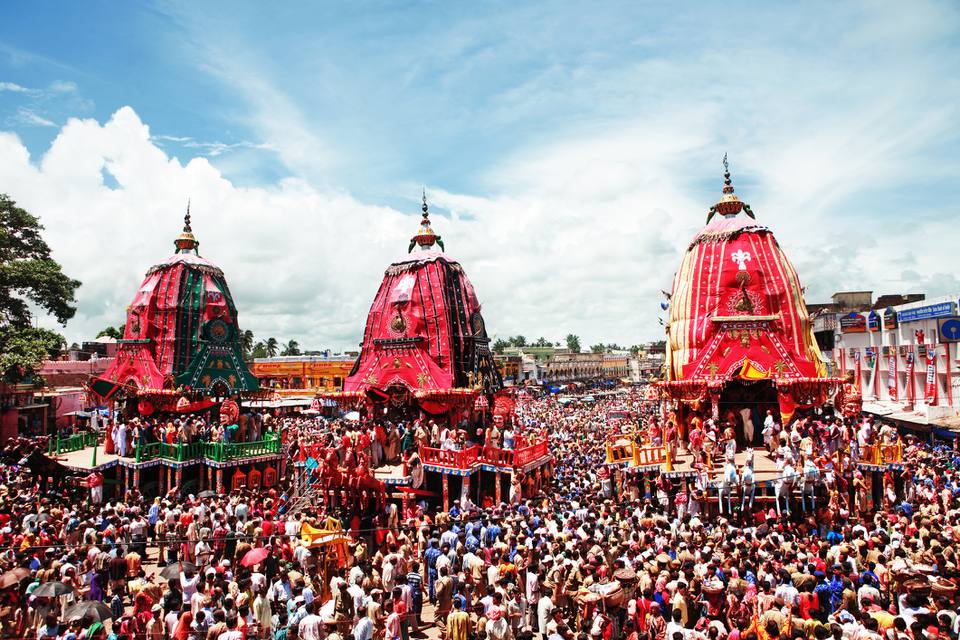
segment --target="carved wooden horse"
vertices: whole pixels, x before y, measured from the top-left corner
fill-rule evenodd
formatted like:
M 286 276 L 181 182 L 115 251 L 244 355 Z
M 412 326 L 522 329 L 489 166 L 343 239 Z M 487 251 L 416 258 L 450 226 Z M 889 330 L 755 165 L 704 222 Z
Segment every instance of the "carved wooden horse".
M 741 490 L 741 512 L 747 505 L 747 498 L 749 493 L 749 509 L 752 510 L 754 502 L 756 490 L 754 467 L 754 454 L 753 449 L 747 448 L 747 456 L 740 476 Z
M 719 491 L 719 508 L 720 514 L 724 514 L 724 500 L 726 500 L 727 508 L 727 512 L 733 514 L 731 499 L 733 488 L 738 485 L 740 480 L 734 460 L 728 457 L 725 464 L 720 486 Z
M 801 480 L 801 506 L 803 511 L 806 512 L 806 500 L 809 495 L 810 500 L 811 512 L 815 512 L 816 508 L 816 487 L 820 484 L 821 478 L 820 471 L 814 462 L 812 458 L 807 458 L 803 465 L 803 472 Z
M 780 474 L 774 484 L 777 514 L 781 515 L 781 498 L 783 499 L 787 515 L 790 515 L 790 500 L 796 473 L 791 459 L 787 458 Z

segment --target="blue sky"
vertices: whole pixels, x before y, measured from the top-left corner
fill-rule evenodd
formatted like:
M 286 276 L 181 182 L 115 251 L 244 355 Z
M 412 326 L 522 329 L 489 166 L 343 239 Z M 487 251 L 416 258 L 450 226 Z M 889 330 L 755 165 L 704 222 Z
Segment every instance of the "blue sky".
M 0 4 L 0 128 L 10 152 L 0 158 L 0 188 L 45 218 L 62 259 L 85 282 L 77 318 L 66 331 L 78 339 L 121 313 L 151 256 L 163 256 L 188 194 L 210 224 L 203 247 L 227 269 L 247 326 L 317 346 L 350 346 L 356 338 L 382 268 L 403 249 L 421 185 L 426 185 L 450 249 L 471 273 L 494 331 L 559 337 L 572 330 L 590 340 L 638 341 L 657 337 L 658 290 L 667 287 L 685 245 L 719 190 L 721 155 L 729 152 L 737 190 L 778 234 L 814 299 L 824 299 L 836 288 L 949 293 L 960 288 L 952 263 L 958 195 L 959 7 L 949 2 L 777 3 L 350 3 L 90 3 Z M 363 252 L 315 252 L 305 237 L 278 237 L 269 259 L 285 271 L 274 295 L 245 273 L 262 236 L 229 227 L 247 215 L 254 228 L 268 224 L 335 237 Z M 71 224 L 98 227 L 149 217 L 154 227 L 136 226 L 109 253 L 113 263 L 101 273 L 74 254 Z M 162 167 L 171 172 L 163 185 L 142 174 Z M 70 209 L 79 191 L 89 198 L 82 214 Z

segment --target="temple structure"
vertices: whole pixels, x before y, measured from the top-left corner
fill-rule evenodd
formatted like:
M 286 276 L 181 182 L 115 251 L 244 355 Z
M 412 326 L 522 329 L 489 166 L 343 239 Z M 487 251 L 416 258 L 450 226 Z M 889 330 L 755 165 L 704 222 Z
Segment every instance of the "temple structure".
M 724 184 L 720 200 L 709 211 L 706 226 L 694 236 L 674 277 L 670 299 L 666 346 L 666 376 L 660 386 L 666 398 L 698 406 L 709 402 L 716 417 L 721 406 L 779 407 L 783 421 L 788 421 L 798 407 L 822 404 L 839 381 L 826 377 L 826 369 L 816 342 L 797 273 L 768 228 L 758 223 L 750 207 L 735 195 L 727 163 L 724 156 Z
M 156 411 L 188 411 L 212 405 L 214 398 L 225 398 L 256 391 L 259 383 L 243 361 L 236 307 L 221 269 L 198 253 L 199 243 L 192 233 L 189 205 L 182 232 L 174 242 L 176 253 L 149 269 L 128 309 L 124 333 L 114 363 L 102 376 L 91 381 L 91 391 L 105 401 L 115 397 L 138 398 L 139 413 L 148 415 Z
M 354 397 L 375 403 L 389 402 L 392 407 L 411 407 L 433 415 L 455 413 L 472 409 L 477 402 L 490 406 L 493 394 L 503 388 L 500 374 L 493 361 L 480 304 L 473 286 L 460 264 L 445 253 L 441 237 L 432 231 L 427 202 L 424 196 L 419 231 L 410 239 L 409 256 L 390 265 L 387 269 L 368 315 L 359 357 L 344 384 L 342 397 Z

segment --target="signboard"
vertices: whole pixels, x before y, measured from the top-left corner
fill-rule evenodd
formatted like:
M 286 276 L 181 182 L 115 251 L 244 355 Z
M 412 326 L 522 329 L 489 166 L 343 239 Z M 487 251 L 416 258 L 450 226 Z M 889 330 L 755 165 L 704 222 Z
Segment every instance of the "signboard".
M 882 346 L 882 354 L 883 356 L 887 356 L 891 355 L 891 347 L 886 345 Z
M 899 352 L 900 356 L 906 356 L 911 353 L 912 350 L 910 346 L 906 345 L 901 345 L 899 348 Z
M 870 332 L 876 332 L 880 330 L 881 326 L 881 319 L 879 314 L 875 311 L 871 311 L 867 317 L 867 327 Z
M 960 342 L 960 317 L 951 317 L 940 320 L 939 325 L 939 334 L 941 342 Z
M 950 301 L 937 304 L 901 310 L 897 313 L 899 322 L 903 323 L 908 322 L 946 317 L 955 315 L 956 311 L 954 302 Z
M 887 307 L 883 313 L 883 323 L 884 329 L 889 330 L 896 328 L 898 324 L 898 317 L 896 311 L 891 307 Z
M 921 357 L 925 357 L 927 353 L 927 345 L 925 344 L 919 344 L 918 347 L 918 356 Z
M 850 314 L 845 315 L 840 318 L 841 333 L 863 333 L 867 331 L 867 318 L 861 314 L 852 311 Z

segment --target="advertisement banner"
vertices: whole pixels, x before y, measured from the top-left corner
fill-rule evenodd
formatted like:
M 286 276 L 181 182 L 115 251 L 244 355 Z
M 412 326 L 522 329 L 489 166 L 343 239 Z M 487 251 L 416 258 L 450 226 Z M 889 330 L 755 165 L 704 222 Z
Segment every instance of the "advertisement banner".
M 937 368 L 936 348 L 931 344 L 927 351 L 927 368 L 926 379 L 925 400 L 927 404 L 932 406 L 937 404 L 938 391 L 936 378 Z
M 861 366 L 861 354 L 859 349 L 856 349 L 854 353 L 855 379 L 855 384 L 858 391 L 862 394 L 861 375 L 862 377 Z
M 855 312 L 848 313 L 840 318 L 841 333 L 865 333 L 867 330 L 867 318 L 862 314 Z
M 893 349 L 888 357 L 888 392 L 890 400 L 894 401 L 898 400 L 897 362 L 897 358 Z
M 911 403 L 913 403 L 915 399 L 915 387 L 913 378 L 914 368 L 914 355 L 911 351 L 906 354 L 906 376 L 907 380 L 906 395 L 906 399 Z

